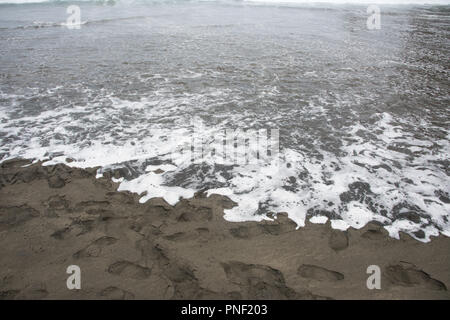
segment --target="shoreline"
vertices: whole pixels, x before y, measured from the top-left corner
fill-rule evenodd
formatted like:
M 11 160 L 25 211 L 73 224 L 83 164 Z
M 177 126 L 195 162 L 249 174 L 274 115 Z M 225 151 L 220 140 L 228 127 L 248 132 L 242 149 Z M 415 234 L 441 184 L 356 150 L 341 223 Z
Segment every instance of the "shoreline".
M 326 224 L 313 224 L 307 221 L 305 226 L 296 230 L 296 224 L 280 213 L 274 221 L 250 222 L 228 222 L 223 217 L 223 210 L 233 206 L 233 202 L 225 196 L 197 194 L 193 198 L 181 200 L 173 207 L 160 198 L 154 198 L 140 205 L 138 194 L 117 191 L 118 183 L 112 182 L 110 173 L 96 179 L 97 168 L 83 169 L 69 167 L 63 164 L 42 166 L 40 162 L 24 167 L 28 160 L 15 159 L 0 163 L 0 298 L 5 299 L 350 299 L 450 299 L 447 289 L 450 285 L 450 238 L 444 236 L 432 237 L 431 242 L 422 243 L 401 232 L 399 240 L 390 237 L 385 229 L 373 222 L 360 229 L 336 230 L 331 228 L 329 220 Z M 81 269 L 81 290 L 68 290 L 66 268 L 70 265 L 78 265 Z M 381 289 L 369 290 L 365 284 L 369 275 L 366 271 L 370 265 L 378 265 L 381 270 Z

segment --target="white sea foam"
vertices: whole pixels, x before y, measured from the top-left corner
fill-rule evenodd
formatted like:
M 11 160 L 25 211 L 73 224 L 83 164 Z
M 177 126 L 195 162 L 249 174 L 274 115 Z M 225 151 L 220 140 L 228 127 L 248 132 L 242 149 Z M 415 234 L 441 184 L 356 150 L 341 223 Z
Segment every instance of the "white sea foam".
M 194 189 L 190 189 L 178 187 L 170 187 L 164 185 L 164 175 L 151 172 L 130 181 L 126 181 L 122 182 L 118 189 L 120 191 L 126 190 L 140 194 L 145 194 L 139 199 L 140 203 L 143 203 L 152 198 L 161 197 L 165 199 L 165 201 L 171 205 L 175 205 L 181 198 L 193 198 L 195 191 Z
M 325 224 L 328 220 L 328 218 L 324 216 L 314 216 L 312 217 L 311 217 L 309 221 L 312 223 L 317 224 Z
M 245 164 L 229 167 L 227 178 L 219 171 L 212 170 L 215 164 L 214 156 L 205 156 L 203 162 L 208 166 L 212 176 L 195 181 L 196 172 L 188 176 L 187 184 L 193 187 L 183 187 L 166 183 L 192 166 L 191 159 L 179 152 L 179 146 L 191 143 L 193 129 L 189 121 L 191 115 L 183 113 L 179 106 L 184 103 L 191 106 L 202 101 L 203 95 L 184 95 L 162 99 L 156 94 L 154 100 L 144 99 L 137 102 L 130 102 L 111 97 L 105 97 L 111 104 L 106 115 L 96 104 L 72 107 L 60 107 L 54 110 L 43 111 L 39 115 L 18 117 L 6 107 L 1 107 L 3 114 L 0 129 L 11 141 L 1 146 L 0 151 L 7 155 L 4 159 L 18 157 L 44 160 L 46 165 L 61 163 L 78 167 L 91 167 L 100 166 L 98 177 L 105 171 L 131 161 L 144 164 L 147 159 L 158 159 L 159 164 L 146 164 L 137 177 L 128 179 L 120 178 L 113 181 L 120 183 L 119 190 L 127 190 L 141 195 L 140 202 L 144 202 L 154 197 L 162 197 L 172 206 L 182 198 L 191 198 L 205 183 L 213 182 L 223 186 L 206 190 L 207 195 L 220 194 L 228 196 L 238 204 L 235 208 L 225 210 L 224 218 L 230 221 L 260 221 L 269 218 L 263 212 L 285 212 L 299 227 L 304 226 L 306 218 L 312 214 L 311 223 L 323 223 L 329 218 L 333 228 L 344 230 L 350 227 L 361 228 L 368 222 L 374 220 L 385 224 L 391 236 L 398 238 L 398 232 L 402 231 L 413 234 L 421 229 L 426 235 L 420 241 L 429 241 L 431 236 L 450 233 L 450 205 L 440 200 L 437 192 L 450 189 L 450 181 L 436 162 L 447 160 L 450 149 L 448 137 L 437 141 L 422 140 L 415 137 L 411 131 L 405 131 L 405 127 L 418 125 L 432 127 L 430 123 L 411 123 L 404 119 L 395 119 L 389 112 L 375 115 L 378 119 L 372 127 L 356 123 L 346 129 L 348 139 L 343 135 L 345 143 L 339 156 L 321 149 L 316 150 L 322 157 L 314 157 L 302 151 L 284 147 L 280 152 L 279 159 L 258 165 Z M 370 190 L 362 190 L 361 198 L 343 197 L 355 183 L 366 183 Z M 201 133 L 206 140 L 224 128 L 228 120 L 215 127 L 204 127 Z M 401 217 L 412 209 L 420 214 L 421 220 L 416 223 Z M 133 115 L 144 121 L 125 122 L 121 114 Z M 169 126 L 158 125 L 158 121 L 176 114 Z M 363 139 L 365 133 L 378 134 L 376 139 Z M 213 93 L 218 97 L 230 94 L 224 91 Z M 89 136 L 82 136 L 80 132 L 86 133 L 86 127 L 90 128 Z M 323 212 L 334 212 L 336 216 L 324 216 Z M 241 123 L 238 117 L 246 115 L 235 115 L 237 123 Z M 111 121 L 114 126 L 103 129 Z M 154 123 L 154 127 L 149 129 L 147 123 Z M 292 185 L 292 177 L 297 178 Z

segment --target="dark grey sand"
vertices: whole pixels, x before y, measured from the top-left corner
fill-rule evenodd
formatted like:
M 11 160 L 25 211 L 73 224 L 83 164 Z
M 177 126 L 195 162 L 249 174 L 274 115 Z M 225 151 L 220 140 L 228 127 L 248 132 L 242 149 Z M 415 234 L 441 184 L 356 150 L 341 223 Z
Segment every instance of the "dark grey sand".
M 138 195 L 116 191 L 117 186 L 106 173 L 105 178 L 95 179 L 95 169 L 82 170 L 60 165 L 43 167 L 39 163 L 23 167 L 28 162 L 21 160 L 3 162 L 0 171 L 0 299 L 227 299 L 231 298 L 262 299 L 449 299 L 450 271 L 450 239 L 445 237 L 434 238 L 430 243 L 421 243 L 402 233 L 401 240 L 391 239 L 379 225 L 371 224 L 359 230 L 351 229 L 347 232 L 332 230 L 329 225 L 312 225 L 295 230 L 295 224 L 281 213 L 274 222 L 252 223 L 231 223 L 223 219 L 223 209 L 234 205 L 227 197 L 213 195 L 209 197 L 199 194 L 192 199 L 181 200 L 174 208 L 160 199 L 154 199 L 139 205 Z M 66 268 L 73 264 L 81 267 L 81 290 L 68 290 L 66 286 Z M 379 265 L 382 271 L 381 290 L 369 290 L 366 286 L 368 265 Z

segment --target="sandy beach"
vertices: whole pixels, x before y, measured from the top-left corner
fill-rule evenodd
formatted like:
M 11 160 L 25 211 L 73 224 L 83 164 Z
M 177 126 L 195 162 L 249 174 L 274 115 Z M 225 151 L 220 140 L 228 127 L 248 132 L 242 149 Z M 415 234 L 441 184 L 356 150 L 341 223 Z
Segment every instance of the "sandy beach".
M 112 182 L 109 173 L 96 180 L 96 169 L 78 169 L 63 165 L 43 166 L 39 163 L 31 164 L 25 160 L 14 160 L 1 163 L 0 176 L 0 299 L 449 299 L 448 287 L 450 283 L 450 238 L 440 236 L 425 244 L 402 233 L 400 240 L 392 239 L 380 225 L 370 223 L 360 230 L 350 229 L 345 232 L 331 229 L 329 223 L 321 225 L 309 223 L 296 231 L 296 225 L 281 212 L 274 221 L 234 223 L 223 220 L 223 210 L 235 204 L 225 196 L 197 194 L 191 199 L 183 199 L 173 207 L 158 197 L 140 205 L 137 194 L 116 191 L 118 184 Z M 78 265 L 81 270 L 81 290 L 68 290 L 66 268 L 70 265 Z M 368 265 L 378 265 L 381 270 L 381 289 L 369 290 L 366 285 Z M 119 171 L 112 174 L 120 177 Z

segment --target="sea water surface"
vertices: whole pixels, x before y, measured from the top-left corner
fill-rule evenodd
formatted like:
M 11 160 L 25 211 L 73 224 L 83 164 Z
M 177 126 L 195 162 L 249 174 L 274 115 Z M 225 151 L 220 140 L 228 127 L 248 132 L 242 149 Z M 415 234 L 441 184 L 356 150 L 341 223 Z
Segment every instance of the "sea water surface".
M 431 236 L 450 235 L 449 121 L 450 1 L 372 1 L 381 3 L 381 30 L 367 30 L 367 1 L 330 1 L 326 4 L 300 0 L 276 1 L 68 1 L 0 0 L 0 161 L 20 157 L 80 167 L 100 166 L 98 173 L 120 169 L 120 189 L 142 193 L 141 203 L 153 197 L 163 197 L 173 206 L 181 197 L 190 198 L 198 191 L 228 195 L 238 205 L 225 211 L 225 220 L 241 221 L 269 219 L 267 213 L 286 212 L 301 228 L 307 219 L 320 224 L 330 219 L 334 229 L 360 228 L 370 221 L 379 221 L 395 238 L 401 230 L 421 241 L 429 241 Z M 268 161 L 260 165 L 215 162 L 210 156 L 194 163 L 177 153 L 179 144 L 188 143 L 198 121 L 204 125 L 202 133 L 207 140 L 225 129 L 260 130 L 279 129 L 279 153 L 277 162 Z M 67 7 L 73 4 L 81 7 L 80 29 L 67 29 Z

